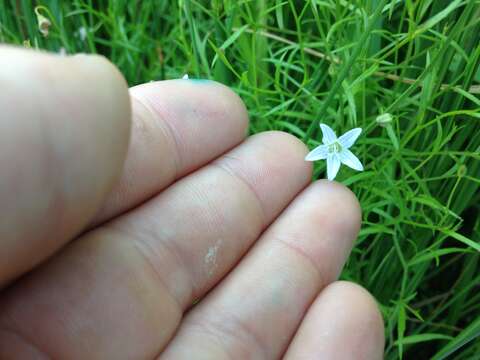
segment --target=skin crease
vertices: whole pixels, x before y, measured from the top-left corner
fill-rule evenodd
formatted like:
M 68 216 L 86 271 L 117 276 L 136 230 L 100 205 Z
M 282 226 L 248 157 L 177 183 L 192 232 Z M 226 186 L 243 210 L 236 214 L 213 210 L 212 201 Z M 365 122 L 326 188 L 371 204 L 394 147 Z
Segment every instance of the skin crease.
M 0 94 L 0 106 L 5 113 L 0 118 L 0 201 L 8 219 L 0 219 L 0 285 L 0 359 L 282 359 L 382 359 L 384 341 L 382 320 L 373 297 L 357 285 L 336 281 L 359 230 L 361 218 L 359 203 L 347 187 L 323 180 L 310 184 L 312 165 L 303 160 L 308 149 L 295 137 L 281 132 L 265 132 L 245 139 L 248 123 L 247 111 L 239 97 L 226 87 L 213 81 L 174 80 L 144 84 L 130 89 L 112 64 L 100 57 L 64 57 L 0 46 L 0 83 L 8 85 L 9 92 Z

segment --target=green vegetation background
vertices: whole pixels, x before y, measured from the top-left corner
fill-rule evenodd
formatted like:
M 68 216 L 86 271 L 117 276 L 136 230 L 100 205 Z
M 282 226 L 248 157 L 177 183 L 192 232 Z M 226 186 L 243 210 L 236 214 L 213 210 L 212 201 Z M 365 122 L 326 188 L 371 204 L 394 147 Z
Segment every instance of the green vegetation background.
M 360 174 L 343 167 L 337 179 L 351 188 L 359 197 L 363 210 L 363 227 L 342 278 L 360 283 L 372 292 L 381 306 L 386 325 L 386 359 L 480 359 L 480 278 L 479 265 L 480 243 L 480 70 L 480 1 L 470 0 L 318 0 L 198 1 L 56 0 L 44 1 L 0 0 L 0 41 L 70 54 L 81 52 L 104 54 L 119 67 L 131 85 L 154 80 L 178 78 L 187 72 L 192 77 L 213 79 L 233 87 L 245 101 L 250 112 L 252 133 L 273 129 L 287 131 L 304 140 L 311 148 L 319 144 L 318 120 L 327 123 L 340 133 L 353 127 L 361 127 L 365 130 L 354 149 L 367 169 Z M 39 4 L 38 11 L 52 23 L 47 38 L 40 34 L 34 9 Z M 392 115 L 392 122 L 380 125 L 375 119 L 384 112 Z M 325 176 L 325 164 L 317 163 L 314 178 Z

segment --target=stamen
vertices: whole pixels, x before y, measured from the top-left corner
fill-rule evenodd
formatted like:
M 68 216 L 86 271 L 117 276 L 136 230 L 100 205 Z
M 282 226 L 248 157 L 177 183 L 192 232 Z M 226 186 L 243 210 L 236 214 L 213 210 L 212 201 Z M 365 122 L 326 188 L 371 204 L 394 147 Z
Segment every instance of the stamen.
M 335 142 L 333 144 L 329 145 L 328 149 L 329 153 L 337 153 L 341 152 L 342 148 L 340 144 L 341 143 Z

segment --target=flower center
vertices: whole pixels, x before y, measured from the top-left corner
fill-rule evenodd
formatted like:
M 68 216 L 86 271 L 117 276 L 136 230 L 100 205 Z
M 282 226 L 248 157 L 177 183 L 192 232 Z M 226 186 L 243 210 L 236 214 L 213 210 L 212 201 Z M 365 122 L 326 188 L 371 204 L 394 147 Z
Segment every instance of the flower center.
M 342 147 L 339 142 L 334 142 L 328 146 L 328 152 L 331 153 L 337 153 L 341 152 L 342 148 Z

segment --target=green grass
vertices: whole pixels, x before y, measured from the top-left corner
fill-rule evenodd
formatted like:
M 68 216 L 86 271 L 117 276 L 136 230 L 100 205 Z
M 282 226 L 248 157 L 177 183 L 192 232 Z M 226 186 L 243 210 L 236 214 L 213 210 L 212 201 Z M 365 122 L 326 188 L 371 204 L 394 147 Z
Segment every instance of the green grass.
M 0 41 L 19 44 L 26 42 L 31 46 L 54 51 L 102 53 L 116 63 L 131 85 L 153 80 L 177 78 L 187 72 L 193 77 L 213 79 L 229 85 L 240 94 L 250 111 L 252 133 L 273 129 L 287 131 L 306 141 L 311 148 L 319 143 L 318 121 L 326 122 L 340 133 L 358 125 L 365 130 L 354 149 L 367 169 L 359 174 L 342 167 L 338 180 L 349 186 L 359 197 L 363 210 L 363 228 L 342 277 L 360 283 L 372 292 L 380 304 L 386 323 L 386 359 L 410 358 L 415 359 L 475 359 L 480 355 L 480 276 L 479 265 L 480 243 L 480 69 L 480 0 L 380 0 L 348 1 L 341 0 L 175 1 L 117 1 L 113 0 L 39 1 L 46 8 L 39 11 L 53 22 L 47 39 L 39 33 L 32 1 L 0 1 Z M 392 122 L 381 127 L 376 121 L 377 115 L 392 114 Z M 325 164 L 317 162 L 314 177 L 325 177 Z M 77 32 L 82 26 L 88 31 L 83 41 Z

